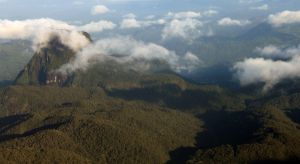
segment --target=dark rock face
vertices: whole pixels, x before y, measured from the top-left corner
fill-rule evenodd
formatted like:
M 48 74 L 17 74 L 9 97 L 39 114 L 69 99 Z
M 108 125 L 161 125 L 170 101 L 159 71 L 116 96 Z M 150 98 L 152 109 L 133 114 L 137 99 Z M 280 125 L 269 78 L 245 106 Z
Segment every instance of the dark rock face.
M 64 64 L 68 63 L 71 59 L 75 57 L 76 52 L 75 52 L 68 47 L 62 44 L 57 37 L 53 37 L 53 39 L 49 42 L 47 46 L 36 52 L 31 60 L 19 74 L 15 80 L 15 84 L 20 85 L 56 85 L 63 86 L 68 79 L 68 75 L 64 75 L 56 71 L 58 69 Z M 89 34 L 83 32 L 83 35 L 87 37 L 91 41 Z

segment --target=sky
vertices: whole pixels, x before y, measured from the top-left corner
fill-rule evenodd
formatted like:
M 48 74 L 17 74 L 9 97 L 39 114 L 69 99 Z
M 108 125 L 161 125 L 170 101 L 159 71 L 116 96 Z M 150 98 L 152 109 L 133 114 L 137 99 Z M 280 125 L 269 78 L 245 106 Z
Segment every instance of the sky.
M 217 9 L 221 12 L 229 16 L 234 15 L 237 17 L 247 15 L 265 14 L 265 13 L 273 11 L 273 12 L 281 10 L 281 8 L 293 10 L 300 5 L 299 0 L 225 0 L 84 0 L 12 0 L 0 0 L 0 19 L 24 19 L 46 17 L 68 21 L 84 21 L 93 20 L 101 18 L 110 18 L 115 20 L 120 19 L 119 17 L 127 13 L 133 13 L 139 16 L 156 15 L 161 15 L 171 11 L 173 12 L 180 11 L 200 11 L 210 9 Z M 91 16 L 90 13 L 91 8 L 96 5 L 106 5 L 112 12 L 100 16 Z M 259 10 L 255 10 L 253 8 L 268 4 L 268 11 Z

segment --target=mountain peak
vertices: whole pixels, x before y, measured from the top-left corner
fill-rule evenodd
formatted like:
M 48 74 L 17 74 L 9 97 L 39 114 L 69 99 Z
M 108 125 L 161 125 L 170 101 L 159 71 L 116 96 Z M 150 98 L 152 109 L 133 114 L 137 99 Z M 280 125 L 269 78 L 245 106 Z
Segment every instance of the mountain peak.
M 48 43 L 45 47 L 36 52 L 35 53 L 30 61 L 21 72 L 20 72 L 15 80 L 15 84 L 20 85 L 57 85 L 61 86 L 65 84 L 69 77 L 60 73 L 55 72 L 55 70 L 59 69 L 61 65 L 68 63 L 71 59 L 75 57 L 76 52 L 75 52 L 70 48 L 63 44 L 61 42 L 58 37 L 54 36 Z M 83 35 L 88 38 L 88 40 L 92 42 L 92 40 L 89 34 L 85 32 L 82 32 Z

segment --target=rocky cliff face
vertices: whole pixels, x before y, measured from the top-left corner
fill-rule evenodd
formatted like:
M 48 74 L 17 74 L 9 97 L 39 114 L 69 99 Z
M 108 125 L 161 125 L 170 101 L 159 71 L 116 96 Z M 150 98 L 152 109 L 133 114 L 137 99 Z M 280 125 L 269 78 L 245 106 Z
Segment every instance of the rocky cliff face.
M 45 48 L 43 48 L 34 54 L 33 58 L 30 61 L 21 72 L 20 72 L 15 81 L 15 84 L 20 85 L 56 85 L 63 86 L 67 82 L 70 77 L 54 71 L 62 65 L 69 62 L 75 55 L 75 52 L 66 46 L 61 43 L 58 38 L 54 37 Z M 89 34 L 83 33 L 89 40 L 91 40 Z

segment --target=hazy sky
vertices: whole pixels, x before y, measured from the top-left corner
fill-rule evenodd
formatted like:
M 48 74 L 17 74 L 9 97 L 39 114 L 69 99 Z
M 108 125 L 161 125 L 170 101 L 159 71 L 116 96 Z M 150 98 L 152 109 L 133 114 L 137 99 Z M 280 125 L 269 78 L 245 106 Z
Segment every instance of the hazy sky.
M 265 14 L 282 10 L 295 10 L 300 4 L 300 0 L 84 0 L 11 0 L 0 0 L 0 19 L 24 19 L 46 17 L 68 21 L 84 21 L 109 18 L 113 19 L 120 19 L 119 17 L 127 13 L 133 13 L 139 16 L 153 15 L 161 15 L 171 11 L 175 12 L 178 11 L 200 11 L 210 9 L 214 9 L 220 11 L 221 14 L 231 16 L 236 14 L 236 17 L 243 16 L 250 16 L 259 14 L 263 15 Z M 96 5 L 106 5 L 112 12 L 99 16 L 92 16 L 90 13 L 91 8 Z M 263 7 L 263 5 L 268 5 L 268 10 L 252 10 L 257 7 Z

